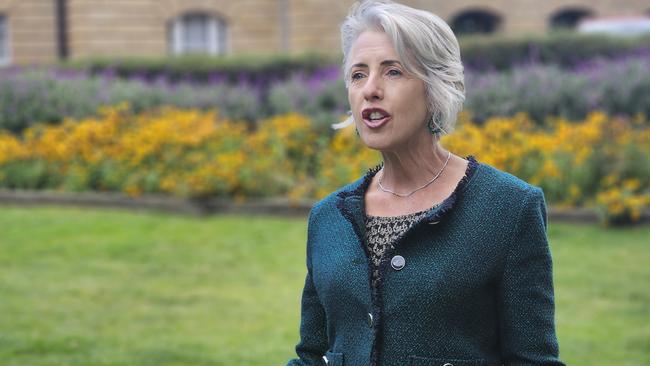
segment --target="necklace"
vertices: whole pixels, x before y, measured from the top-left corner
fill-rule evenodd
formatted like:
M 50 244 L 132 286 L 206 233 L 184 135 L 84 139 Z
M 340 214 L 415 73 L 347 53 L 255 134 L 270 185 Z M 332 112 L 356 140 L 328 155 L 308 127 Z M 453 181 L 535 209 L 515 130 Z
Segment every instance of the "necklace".
M 451 156 L 451 152 L 449 150 L 447 158 L 443 166 L 435 176 L 429 181 L 420 187 L 408 193 L 398 193 L 383 187 L 381 180 L 383 177 L 383 167 L 382 170 L 382 176 L 378 180 L 378 189 L 379 189 L 387 193 L 393 194 L 393 195 L 405 198 L 410 196 L 416 192 L 425 188 L 431 184 L 439 177 L 446 167 L 449 161 Z

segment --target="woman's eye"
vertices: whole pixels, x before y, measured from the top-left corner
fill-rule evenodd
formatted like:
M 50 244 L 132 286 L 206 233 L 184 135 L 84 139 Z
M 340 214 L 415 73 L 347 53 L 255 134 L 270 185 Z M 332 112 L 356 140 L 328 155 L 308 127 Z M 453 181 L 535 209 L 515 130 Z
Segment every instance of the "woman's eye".
M 354 73 L 351 75 L 351 79 L 354 80 L 358 80 L 362 78 L 363 76 L 363 74 L 361 73 Z
M 398 76 L 402 75 L 401 71 L 394 69 L 392 69 L 387 72 L 387 74 L 390 76 Z

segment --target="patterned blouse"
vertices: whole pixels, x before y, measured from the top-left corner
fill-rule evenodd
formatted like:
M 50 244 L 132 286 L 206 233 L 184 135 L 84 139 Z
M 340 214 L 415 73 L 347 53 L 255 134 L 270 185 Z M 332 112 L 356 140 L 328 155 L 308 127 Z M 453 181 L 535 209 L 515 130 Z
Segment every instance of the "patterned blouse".
M 379 276 L 379 264 L 384 254 L 388 249 L 393 247 L 393 243 L 413 225 L 419 221 L 428 212 L 438 206 L 436 205 L 428 209 L 414 213 L 403 215 L 390 217 L 365 215 L 366 239 L 371 259 L 371 264 L 373 269 L 372 276 L 372 286 L 376 287 Z

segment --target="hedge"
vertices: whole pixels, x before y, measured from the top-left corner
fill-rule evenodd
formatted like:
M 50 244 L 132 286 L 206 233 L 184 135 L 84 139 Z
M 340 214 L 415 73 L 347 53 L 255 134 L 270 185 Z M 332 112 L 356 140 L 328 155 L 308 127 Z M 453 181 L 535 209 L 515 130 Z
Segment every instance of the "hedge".
M 91 58 L 63 63 L 60 67 L 88 71 L 92 74 L 110 73 L 122 78 L 136 77 L 152 81 L 162 76 L 172 81 L 189 80 L 200 82 L 219 80 L 235 83 L 245 80 L 249 82 L 266 84 L 274 80 L 283 80 L 296 73 L 310 74 L 320 69 L 340 65 L 341 54 L 329 55 L 313 53 L 306 53 L 296 55 L 282 54 L 248 55 L 219 57 L 201 56 L 186 56 L 143 58 Z M 595 58 L 608 59 L 622 55 L 650 50 L 650 36 L 626 38 L 602 35 L 587 35 L 560 32 L 544 36 L 534 36 L 511 38 L 477 36 L 460 38 L 461 56 L 466 68 L 477 70 L 505 70 L 518 65 L 531 63 L 554 64 L 564 68 L 570 68 Z

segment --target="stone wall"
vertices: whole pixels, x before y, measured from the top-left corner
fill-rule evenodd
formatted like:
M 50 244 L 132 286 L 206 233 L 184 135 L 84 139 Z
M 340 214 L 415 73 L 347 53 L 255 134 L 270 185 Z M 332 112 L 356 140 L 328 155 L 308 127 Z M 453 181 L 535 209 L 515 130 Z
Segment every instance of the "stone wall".
M 8 41 L 11 63 L 24 64 L 51 62 L 55 61 L 58 56 L 56 36 L 54 0 L 5 0 L 0 2 L 0 14 L 5 15 L 9 37 Z
M 227 51 L 232 54 L 250 54 L 288 51 L 296 53 L 310 51 L 336 53 L 340 50 L 338 28 L 354 0 L 137 0 L 67 0 L 69 56 L 73 59 L 95 56 L 162 56 L 168 54 L 168 25 L 171 20 L 188 12 L 198 11 L 213 14 L 224 20 L 227 26 Z M 571 1 L 561 0 L 535 1 L 531 0 L 497 0 L 491 1 L 455 0 L 436 1 L 426 0 L 404 0 L 405 4 L 432 11 L 449 22 L 457 15 L 468 10 L 485 10 L 501 18 L 499 33 L 509 36 L 544 33 L 548 29 L 550 19 L 556 12 L 569 8 L 579 8 L 590 11 L 598 16 L 631 16 L 648 15 L 650 4 L 645 0 L 575 0 Z M 55 0 L 0 0 L 0 13 L 8 18 L 12 63 L 52 62 L 58 59 Z
M 241 0 L 237 1 L 215 0 L 69 0 L 71 58 L 77 58 L 91 56 L 160 56 L 168 53 L 168 44 L 167 35 L 169 23 L 177 17 L 190 12 L 206 12 L 225 20 L 228 30 L 227 43 L 229 52 L 234 54 L 249 53 L 262 53 L 277 52 L 281 46 L 278 27 L 278 8 L 277 1 L 261 0 Z

